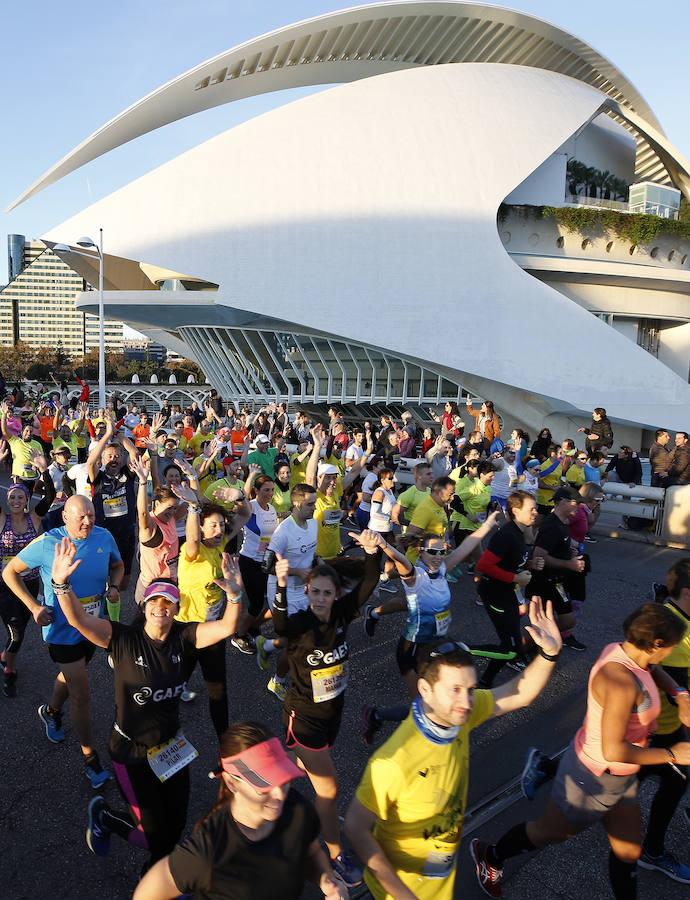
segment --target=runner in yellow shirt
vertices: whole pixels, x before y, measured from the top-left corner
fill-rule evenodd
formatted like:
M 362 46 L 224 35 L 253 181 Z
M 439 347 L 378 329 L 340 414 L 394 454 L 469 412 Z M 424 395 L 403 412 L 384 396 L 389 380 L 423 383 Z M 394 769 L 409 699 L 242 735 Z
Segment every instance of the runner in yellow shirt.
M 492 691 L 475 690 L 477 681 L 474 659 L 465 645 L 445 637 L 420 650 L 418 691 L 409 716 L 369 761 L 346 818 L 345 830 L 354 849 L 365 866 L 365 883 L 376 900 L 452 900 L 469 780 L 470 732 L 490 718 L 497 717 L 532 704 L 552 675 L 561 646 L 561 638 L 550 607 L 544 612 L 538 599 L 530 604 L 530 633 L 540 652 L 526 670 L 507 683 Z

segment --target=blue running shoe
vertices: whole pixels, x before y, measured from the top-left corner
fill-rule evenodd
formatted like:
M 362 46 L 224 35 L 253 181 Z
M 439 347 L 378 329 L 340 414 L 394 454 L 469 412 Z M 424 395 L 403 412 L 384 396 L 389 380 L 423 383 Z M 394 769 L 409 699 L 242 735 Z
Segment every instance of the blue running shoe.
M 672 853 L 665 851 L 659 856 L 655 857 L 650 856 L 644 849 L 638 863 L 642 868 L 661 872 L 674 881 L 685 884 L 690 884 L 690 867 L 678 861 Z
M 341 852 L 335 859 L 331 859 L 331 865 L 334 872 L 344 883 L 348 888 L 357 886 L 362 883 L 363 877 L 363 872 L 362 868 L 351 855 Z
M 547 781 L 549 776 L 543 769 L 542 763 L 549 758 L 536 748 L 530 748 L 522 774 L 520 783 L 523 795 L 530 801 L 533 800 L 539 787 Z
M 101 767 L 97 754 L 93 753 L 88 759 L 85 759 L 85 774 L 89 781 L 93 789 L 98 789 L 113 777 L 110 771 Z
M 91 800 L 88 809 L 88 823 L 86 833 L 86 842 L 91 852 L 98 856 L 105 857 L 109 854 L 111 832 L 103 822 L 103 813 L 108 808 L 102 796 L 98 795 Z
M 50 713 L 46 704 L 42 704 L 37 710 L 39 717 L 43 722 L 45 726 L 46 735 L 49 740 L 54 743 L 59 743 L 65 741 L 65 735 L 62 723 L 62 716 L 60 712 Z

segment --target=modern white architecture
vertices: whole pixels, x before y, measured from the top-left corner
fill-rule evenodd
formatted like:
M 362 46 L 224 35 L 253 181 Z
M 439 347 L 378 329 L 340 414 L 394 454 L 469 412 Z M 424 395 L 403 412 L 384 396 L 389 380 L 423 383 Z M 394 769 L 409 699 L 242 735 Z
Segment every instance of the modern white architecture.
M 668 229 L 646 244 L 593 221 L 573 231 L 539 207 L 625 206 L 620 187 L 637 181 L 666 185 L 690 196 L 690 164 L 670 143 L 642 95 L 613 64 L 579 39 L 543 21 L 511 10 L 461 1 L 370 4 L 300 22 L 241 45 L 182 74 L 121 113 L 61 160 L 15 202 L 20 202 L 111 149 L 185 116 L 254 95 L 305 85 L 336 85 L 266 113 L 188 151 L 51 229 L 47 242 L 70 242 L 103 226 L 114 257 L 107 257 L 106 312 L 199 363 L 225 397 L 307 403 L 430 403 L 472 395 L 492 399 L 508 423 L 568 433 L 595 406 L 605 406 L 614 421 L 635 428 L 690 426 L 690 242 Z M 90 278 L 90 261 L 69 256 L 69 263 Z M 94 312 L 94 297 L 85 294 L 80 307 Z

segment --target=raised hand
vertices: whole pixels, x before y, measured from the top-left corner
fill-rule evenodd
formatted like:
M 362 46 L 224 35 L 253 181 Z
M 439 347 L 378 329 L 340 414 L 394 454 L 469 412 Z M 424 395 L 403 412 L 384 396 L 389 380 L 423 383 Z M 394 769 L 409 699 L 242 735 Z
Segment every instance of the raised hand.
M 184 484 L 174 485 L 171 488 L 173 492 L 177 497 L 185 502 L 193 504 L 197 503 L 197 495 L 193 489 L 188 485 Z
M 163 418 L 160 413 L 156 413 L 152 416 L 151 427 L 151 433 L 155 434 L 163 425 Z
M 239 567 L 238 557 L 223 552 L 221 563 L 223 578 L 214 580 L 214 584 L 221 588 L 227 595 L 237 596 L 243 591 L 243 583 Z
M 276 553 L 275 572 L 278 586 L 283 587 L 287 587 L 289 570 L 289 560 Z
M 34 453 L 31 457 L 33 466 L 41 473 L 45 472 L 48 466 L 45 456 L 41 453 Z
M 529 613 L 530 625 L 525 628 L 532 638 L 535 644 L 543 650 L 547 655 L 557 655 L 562 647 L 562 636 L 553 615 L 552 601 L 548 601 L 544 610 L 541 599 L 535 596 L 531 600 L 529 606 Z
M 76 559 L 77 547 L 68 537 L 63 537 L 59 543 L 55 545 L 54 558 L 52 568 L 52 580 L 57 584 L 63 584 L 69 581 L 70 577 L 73 573 L 81 564 L 81 560 Z
M 323 426 L 320 424 L 316 424 L 310 429 L 310 433 L 312 437 L 314 444 L 322 445 L 324 439 L 324 435 Z
M 141 457 L 135 457 L 134 459 L 130 458 L 129 468 L 137 477 L 140 482 L 147 482 L 150 470 L 150 465 L 149 461 L 145 460 Z
M 9 452 L 9 448 L 6 441 L 4 439 L 0 439 L 0 462 L 4 461 L 7 456 L 8 456 Z
M 365 529 L 361 533 L 353 532 L 349 532 L 348 536 L 361 546 L 367 553 L 374 553 L 378 548 L 383 547 L 385 542 L 380 533 L 374 531 L 369 529 Z

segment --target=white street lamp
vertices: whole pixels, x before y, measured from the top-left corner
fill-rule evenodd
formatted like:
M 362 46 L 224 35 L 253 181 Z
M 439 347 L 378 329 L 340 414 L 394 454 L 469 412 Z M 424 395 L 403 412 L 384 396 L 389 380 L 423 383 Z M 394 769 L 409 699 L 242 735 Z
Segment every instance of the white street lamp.
M 99 365 L 98 369 L 99 395 L 100 406 L 106 408 L 105 366 L 104 306 L 103 289 L 103 272 L 104 266 L 103 243 L 103 231 L 102 227 L 99 231 L 99 244 L 87 236 L 81 238 L 76 242 L 78 246 L 95 250 L 99 260 L 99 282 L 98 286 L 99 298 L 98 306 L 99 312 Z M 72 253 L 90 258 L 91 254 L 83 253 L 64 244 L 57 244 L 52 248 L 55 253 Z

